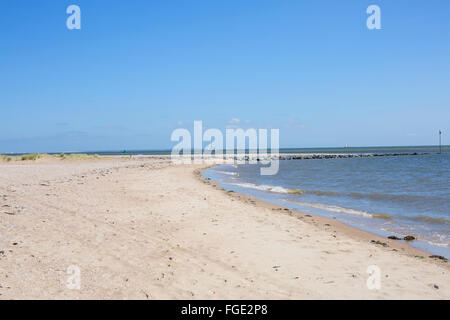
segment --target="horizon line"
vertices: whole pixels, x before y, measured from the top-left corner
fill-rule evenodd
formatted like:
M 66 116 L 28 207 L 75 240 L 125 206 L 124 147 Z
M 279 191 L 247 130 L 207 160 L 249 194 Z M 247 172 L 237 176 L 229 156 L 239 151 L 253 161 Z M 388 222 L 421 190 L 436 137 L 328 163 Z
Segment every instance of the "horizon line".
M 148 153 L 153 152 L 168 152 L 170 153 L 172 149 L 120 149 L 115 150 L 95 150 L 73 151 L 54 151 L 32 152 L 0 152 L 0 155 L 15 155 L 38 154 L 88 154 L 103 153 L 126 154 L 139 154 L 139 152 L 144 152 Z M 283 150 L 302 149 L 306 150 L 311 149 L 311 150 L 318 149 L 362 149 L 385 148 L 439 148 L 439 145 L 395 145 L 393 146 L 382 145 L 378 146 L 342 146 L 314 147 L 282 147 L 277 150 Z M 450 145 L 441 145 L 442 148 L 450 147 Z M 248 151 L 252 149 L 247 148 L 243 151 Z M 197 150 L 192 148 L 191 151 L 193 152 Z M 227 149 L 223 149 L 223 151 L 227 151 Z M 272 149 L 267 148 L 268 151 Z

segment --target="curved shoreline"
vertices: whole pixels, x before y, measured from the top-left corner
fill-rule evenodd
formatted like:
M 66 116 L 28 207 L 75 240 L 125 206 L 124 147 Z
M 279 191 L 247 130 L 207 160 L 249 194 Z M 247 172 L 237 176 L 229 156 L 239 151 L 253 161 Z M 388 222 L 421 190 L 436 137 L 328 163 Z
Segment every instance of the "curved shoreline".
M 200 172 L 209 166 L 205 164 L 175 165 L 167 160 L 147 159 L 102 159 L 82 160 L 41 159 L 35 162 L 0 164 L 0 299 L 290 299 L 450 299 L 448 263 L 414 257 L 419 251 L 398 243 L 383 247 L 369 241 L 389 241 L 335 221 L 290 210 L 232 192 L 226 192 L 215 183 L 202 179 Z M 68 266 L 79 266 L 81 273 L 81 290 L 66 288 Z M 368 267 L 379 266 L 381 290 L 371 290 L 367 285 Z
M 315 214 L 306 214 L 297 210 L 291 209 L 262 200 L 261 199 L 232 191 L 227 191 L 221 187 L 219 183 L 215 181 L 209 180 L 202 175 L 202 172 L 218 165 L 209 165 L 204 168 L 195 170 L 195 175 L 204 183 L 212 186 L 221 190 L 226 194 L 245 203 L 252 203 L 264 208 L 268 208 L 275 211 L 286 213 L 291 216 L 316 226 L 320 225 L 324 226 L 324 225 L 332 227 L 346 235 L 354 239 L 370 242 L 377 246 L 389 251 L 396 251 L 414 257 L 421 256 L 442 266 L 443 265 L 450 269 L 448 263 L 429 257 L 434 255 L 433 253 L 417 248 L 407 243 L 400 242 L 397 240 L 392 240 L 374 233 L 360 229 L 354 226 L 351 226 L 340 221 Z

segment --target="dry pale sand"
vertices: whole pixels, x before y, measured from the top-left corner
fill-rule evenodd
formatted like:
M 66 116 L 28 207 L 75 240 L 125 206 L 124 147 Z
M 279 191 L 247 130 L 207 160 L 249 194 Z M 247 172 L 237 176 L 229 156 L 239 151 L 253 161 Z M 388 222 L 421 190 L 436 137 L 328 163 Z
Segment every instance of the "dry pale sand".
M 0 163 L 0 299 L 260 299 L 402 299 L 409 298 L 450 299 L 449 264 L 430 259 L 427 254 L 403 245 L 343 225 L 337 222 L 289 211 L 239 195 L 225 192 L 215 185 L 201 180 L 196 172 L 202 166 L 172 166 L 168 161 L 143 159 L 135 160 L 124 159 L 87 161 L 47 160 L 32 162 Z M 381 290 L 368 290 L 366 268 L 375 264 L 381 269 Z M 81 269 L 81 290 L 67 289 L 67 268 L 73 264 Z M 389 244 L 389 248 L 374 244 L 369 240 L 380 240 Z M 424 259 L 414 257 L 423 254 Z

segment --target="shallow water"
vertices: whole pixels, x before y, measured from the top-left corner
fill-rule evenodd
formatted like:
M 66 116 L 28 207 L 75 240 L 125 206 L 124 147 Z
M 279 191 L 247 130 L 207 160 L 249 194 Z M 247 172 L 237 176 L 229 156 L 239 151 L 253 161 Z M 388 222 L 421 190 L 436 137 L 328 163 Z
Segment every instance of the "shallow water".
M 260 165 L 221 165 L 204 172 L 204 176 L 218 182 L 227 190 L 232 190 L 308 213 L 334 218 L 353 226 L 385 236 L 392 235 L 400 236 L 413 235 L 419 240 L 409 244 L 436 254 L 450 258 L 450 153 L 447 147 L 442 154 L 430 153 L 426 155 L 336 159 L 296 160 L 280 161 L 280 170 L 276 176 L 260 176 Z M 408 152 L 423 152 L 423 149 L 408 148 Z M 369 152 L 387 153 L 383 150 L 374 149 Z M 343 151 L 336 149 L 337 154 Z

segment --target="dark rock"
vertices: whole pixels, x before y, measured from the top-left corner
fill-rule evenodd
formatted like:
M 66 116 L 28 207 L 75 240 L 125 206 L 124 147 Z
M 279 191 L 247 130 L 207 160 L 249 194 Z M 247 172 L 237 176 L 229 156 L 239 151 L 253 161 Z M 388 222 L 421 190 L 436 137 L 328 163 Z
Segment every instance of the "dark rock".
M 403 240 L 408 241 L 412 241 L 416 239 L 415 237 L 411 236 L 405 236 L 403 239 Z
M 446 262 L 448 261 L 448 259 L 442 256 L 436 255 L 432 255 L 430 256 L 429 257 L 429 258 L 442 260 Z
M 377 240 L 378 241 L 372 240 L 371 239 L 371 243 L 378 244 L 378 245 L 382 245 L 384 247 L 388 247 L 388 244 Z
M 394 236 L 389 236 L 388 239 L 395 240 L 403 240 L 401 238 Z

